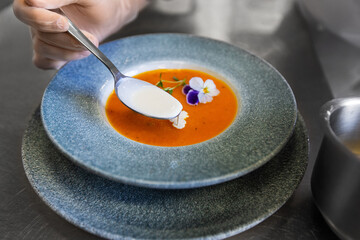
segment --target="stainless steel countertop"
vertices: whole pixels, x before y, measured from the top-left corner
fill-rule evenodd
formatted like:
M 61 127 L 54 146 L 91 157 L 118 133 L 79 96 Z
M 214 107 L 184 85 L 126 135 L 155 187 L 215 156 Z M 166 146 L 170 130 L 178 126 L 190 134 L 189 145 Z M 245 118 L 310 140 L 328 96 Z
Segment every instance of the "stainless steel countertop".
M 194 34 L 222 40 L 245 49 L 265 59 L 281 72 L 293 89 L 298 103 L 298 107 L 306 122 L 310 138 L 310 158 L 308 168 L 300 185 L 288 202 L 272 216 L 256 226 L 229 239 L 337 239 L 325 222 L 313 202 L 310 187 L 310 179 L 313 166 L 322 137 L 318 116 L 320 106 L 333 97 L 315 52 L 308 28 L 295 3 L 290 0 L 174 0 L 172 1 L 152 1 L 151 5 L 139 15 L 136 21 L 127 26 L 111 39 L 137 34 L 163 32 L 177 32 Z M 0 239 L 98 239 L 98 238 L 72 225 L 56 214 L 41 201 L 28 182 L 22 166 L 21 153 L 22 136 L 31 115 L 40 103 L 43 91 L 55 72 L 36 69 L 31 62 L 32 53 L 29 30 L 14 17 L 11 8 L 7 6 L 0 13 L 0 164 Z

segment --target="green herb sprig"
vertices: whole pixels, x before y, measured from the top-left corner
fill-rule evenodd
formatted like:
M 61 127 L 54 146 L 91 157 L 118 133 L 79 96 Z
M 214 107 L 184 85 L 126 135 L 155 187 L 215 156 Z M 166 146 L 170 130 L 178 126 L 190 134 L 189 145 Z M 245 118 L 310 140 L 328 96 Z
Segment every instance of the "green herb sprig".
M 162 73 L 160 73 L 160 78 L 159 82 L 156 83 L 156 87 L 157 86 L 161 88 L 165 91 L 172 95 L 174 89 L 180 86 L 185 86 L 186 84 L 186 78 L 179 80 L 179 79 L 175 77 L 171 78 L 174 80 L 166 80 L 162 79 Z M 173 84 L 176 83 L 176 85 L 172 87 L 164 87 L 164 83 L 169 83 Z

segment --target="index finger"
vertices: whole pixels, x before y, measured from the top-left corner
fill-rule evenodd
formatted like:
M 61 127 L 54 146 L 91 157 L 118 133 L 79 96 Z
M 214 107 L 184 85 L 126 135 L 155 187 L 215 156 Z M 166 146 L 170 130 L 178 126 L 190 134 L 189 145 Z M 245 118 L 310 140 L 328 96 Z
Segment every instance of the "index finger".
M 13 9 L 14 13 L 19 20 L 32 27 L 40 31 L 45 32 L 63 32 L 67 31 L 68 27 L 68 23 L 67 19 L 63 16 L 59 14 L 49 10 L 42 8 L 34 7 L 30 6 L 23 0 L 15 0 L 13 4 Z

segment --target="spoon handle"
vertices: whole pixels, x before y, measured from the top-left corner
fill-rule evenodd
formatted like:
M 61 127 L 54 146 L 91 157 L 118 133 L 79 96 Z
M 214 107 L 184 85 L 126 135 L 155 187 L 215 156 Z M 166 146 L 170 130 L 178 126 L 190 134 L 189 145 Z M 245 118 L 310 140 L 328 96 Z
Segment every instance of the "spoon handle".
M 68 32 L 75 38 L 85 47 L 94 55 L 109 69 L 113 76 L 115 80 L 115 84 L 119 79 L 125 77 L 116 67 L 96 46 L 84 35 L 70 19 L 66 16 L 64 12 L 60 9 L 61 13 L 67 18 L 69 23 L 69 27 Z

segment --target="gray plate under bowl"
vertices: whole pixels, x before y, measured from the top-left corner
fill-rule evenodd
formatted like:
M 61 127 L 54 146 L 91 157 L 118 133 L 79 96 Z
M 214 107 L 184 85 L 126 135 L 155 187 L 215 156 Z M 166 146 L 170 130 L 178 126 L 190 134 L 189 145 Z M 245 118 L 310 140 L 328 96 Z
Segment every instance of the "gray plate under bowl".
M 308 138 L 303 119 L 299 117 L 292 137 L 280 153 L 262 167 L 244 176 L 228 182 L 207 187 L 183 190 L 160 190 L 133 186 L 111 181 L 93 174 L 75 165 L 60 153 L 49 139 L 43 127 L 39 113 L 36 112 L 30 122 L 23 139 L 22 150 L 23 163 L 26 174 L 31 184 L 40 197 L 53 210 L 68 221 L 89 232 L 105 238 L 116 239 L 132 238 L 151 239 L 221 239 L 249 229 L 273 214 L 287 201 L 297 187 L 303 176 L 308 162 Z

